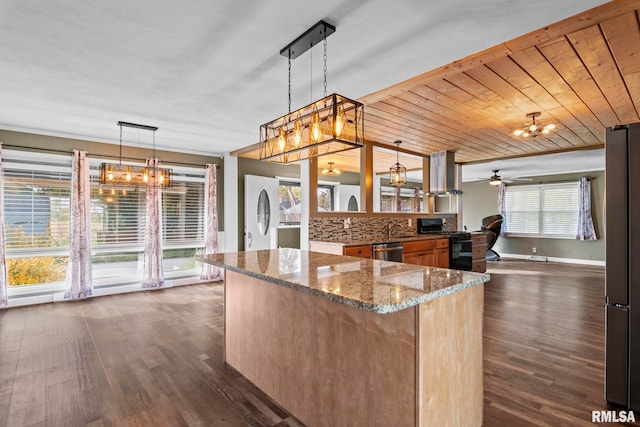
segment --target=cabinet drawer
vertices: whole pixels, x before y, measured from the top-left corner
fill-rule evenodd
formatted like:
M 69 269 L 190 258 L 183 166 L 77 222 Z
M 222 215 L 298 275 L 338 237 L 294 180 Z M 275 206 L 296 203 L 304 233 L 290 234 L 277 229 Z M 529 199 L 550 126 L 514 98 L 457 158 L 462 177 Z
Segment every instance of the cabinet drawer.
M 427 251 L 431 251 L 435 249 L 436 239 L 431 239 L 429 240 L 416 241 L 408 242 L 403 243 L 403 250 L 405 254 L 407 253 Z
M 472 264 L 472 272 L 479 272 L 483 273 L 486 272 L 486 260 L 482 259 L 484 260 L 478 261 L 473 261 Z
M 487 250 L 486 249 L 486 245 L 479 245 L 477 246 L 472 246 L 472 258 L 474 261 L 477 260 L 483 260 L 486 258 L 486 254 Z
M 485 234 L 472 234 L 472 244 L 475 245 L 486 245 L 487 241 L 487 235 Z
M 448 248 L 449 246 L 449 239 L 440 239 L 436 240 L 436 248 Z
M 365 258 L 372 258 L 372 245 L 362 245 L 360 246 L 350 246 L 344 247 L 343 252 L 344 255 Z

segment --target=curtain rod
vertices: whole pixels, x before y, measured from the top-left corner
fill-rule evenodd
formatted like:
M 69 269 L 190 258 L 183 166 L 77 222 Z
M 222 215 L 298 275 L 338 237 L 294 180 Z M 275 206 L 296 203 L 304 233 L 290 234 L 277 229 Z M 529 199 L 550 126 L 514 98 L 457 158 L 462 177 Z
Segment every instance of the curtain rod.
M 46 148 L 30 147 L 26 146 L 15 145 L 3 143 L 1 147 L 8 148 L 23 149 L 26 151 L 32 151 L 56 154 L 64 154 L 71 155 L 73 152 L 73 148 L 71 151 L 61 150 Z M 173 161 L 167 164 L 171 165 L 191 167 L 204 167 L 207 165 L 205 163 L 201 164 L 196 164 L 190 163 Z M 122 157 L 123 160 L 144 162 L 147 158 Z M 98 157 L 111 160 L 118 160 L 121 158 L 117 156 L 105 155 L 101 155 Z M 216 158 L 222 158 L 215 156 L 210 156 Z

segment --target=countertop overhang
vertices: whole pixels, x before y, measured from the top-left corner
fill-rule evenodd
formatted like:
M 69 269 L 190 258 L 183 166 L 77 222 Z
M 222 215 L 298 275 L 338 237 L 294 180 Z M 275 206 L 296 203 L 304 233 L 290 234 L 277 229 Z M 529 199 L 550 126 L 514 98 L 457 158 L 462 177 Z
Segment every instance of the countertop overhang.
M 394 262 L 312 252 L 286 248 L 279 249 L 209 254 L 195 258 L 202 262 L 240 273 L 282 286 L 368 311 L 382 314 L 395 312 L 489 281 L 490 275 L 465 271 L 419 266 Z

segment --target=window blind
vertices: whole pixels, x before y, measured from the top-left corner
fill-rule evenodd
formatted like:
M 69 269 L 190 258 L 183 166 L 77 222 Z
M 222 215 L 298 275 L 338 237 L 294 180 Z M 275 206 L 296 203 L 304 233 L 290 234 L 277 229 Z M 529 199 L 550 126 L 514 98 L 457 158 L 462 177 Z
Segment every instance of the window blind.
M 555 237 L 574 237 L 577 229 L 578 211 L 578 185 L 576 181 L 571 183 L 508 186 L 505 192 L 506 224 L 508 234 L 517 234 Z

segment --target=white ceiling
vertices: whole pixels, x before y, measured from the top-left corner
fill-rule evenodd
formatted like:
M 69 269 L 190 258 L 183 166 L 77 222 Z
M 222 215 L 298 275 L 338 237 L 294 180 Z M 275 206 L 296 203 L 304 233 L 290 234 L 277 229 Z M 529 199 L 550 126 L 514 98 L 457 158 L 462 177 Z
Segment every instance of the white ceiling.
M 338 28 L 328 39 L 328 89 L 355 99 L 606 2 L 595 0 L 485 0 L 481 2 L 472 0 L 330 0 L 310 2 L 229 0 L 176 2 L 146 0 L 108 1 L 0 0 L 0 128 L 118 143 L 118 120 L 158 126 L 156 148 L 212 155 L 232 151 L 258 142 L 259 125 L 287 112 L 287 61 L 278 51 L 322 18 Z M 293 61 L 293 109 L 322 96 L 322 44 Z M 150 145 L 125 134 L 125 144 Z
M 471 164 L 462 165 L 462 178 L 463 182 L 487 180 L 493 175 L 493 170 L 499 170 L 498 175 L 503 179 L 572 173 L 599 171 L 605 170 L 605 158 L 604 149 L 596 149 L 592 150 L 584 150 L 542 155 L 531 157 L 526 157 Z

